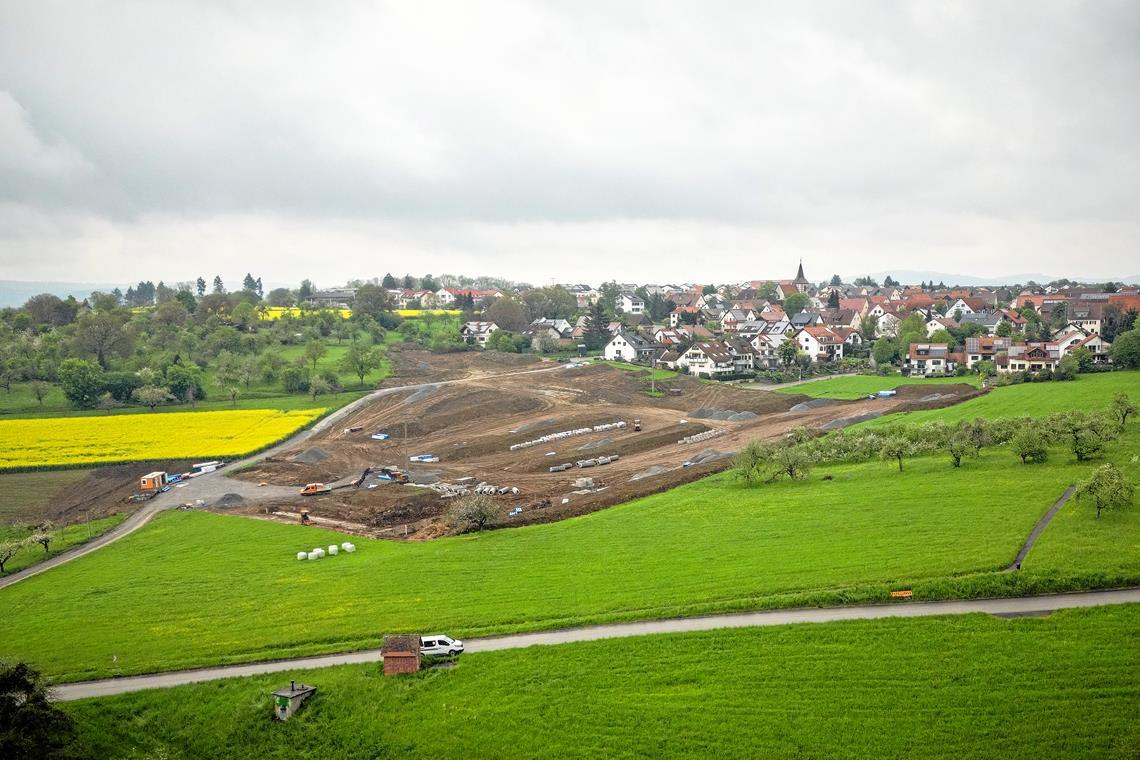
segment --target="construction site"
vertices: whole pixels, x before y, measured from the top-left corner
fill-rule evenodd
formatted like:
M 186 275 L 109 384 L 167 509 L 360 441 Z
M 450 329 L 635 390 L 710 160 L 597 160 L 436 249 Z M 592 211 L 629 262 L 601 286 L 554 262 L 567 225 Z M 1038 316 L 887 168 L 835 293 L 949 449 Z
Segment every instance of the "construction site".
M 827 430 L 893 412 L 950 405 L 980 393 L 969 385 L 902 386 L 894 396 L 842 402 L 745 388 L 680 376 L 653 383 L 644 372 L 597 363 L 563 363 L 480 353 L 436 355 L 421 351 L 402 351 L 395 386 L 413 385 L 376 397 L 331 427 L 275 452 L 257 464 L 228 475 L 277 493 L 289 486 L 291 495 L 216 506 L 266 519 L 315 524 L 369 536 L 413 540 L 431 539 L 450 531 L 445 516 L 454 498 L 478 492 L 494 498 L 508 526 L 554 521 L 594 511 L 687 482 L 730 466 L 732 455 L 751 439 L 775 439 L 798 425 Z

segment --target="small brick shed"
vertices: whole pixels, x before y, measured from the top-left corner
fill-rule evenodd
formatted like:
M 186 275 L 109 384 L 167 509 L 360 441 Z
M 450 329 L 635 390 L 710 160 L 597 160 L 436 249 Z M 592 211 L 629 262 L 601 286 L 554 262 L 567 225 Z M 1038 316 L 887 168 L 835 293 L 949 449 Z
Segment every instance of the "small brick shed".
M 420 647 L 422 638 L 418 635 L 384 635 L 383 640 L 382 652 L 383 662 L 383 671 L 385 676 L 419 672 L 421 660 Z

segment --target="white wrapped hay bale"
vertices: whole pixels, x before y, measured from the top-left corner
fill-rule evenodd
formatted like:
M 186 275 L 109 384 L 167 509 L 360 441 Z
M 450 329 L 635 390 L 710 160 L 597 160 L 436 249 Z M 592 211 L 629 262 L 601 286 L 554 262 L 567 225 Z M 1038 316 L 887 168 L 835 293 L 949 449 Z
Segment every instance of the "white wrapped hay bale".
M 296 559 L 299 560 L 304 560 L 308 557 L 308 553 L 304 551 L 301 551 L 296 554 Z
M 329 545 L 327 550 L 328 554 L 334 556 L 338 554 L 338 546 L 334 544 Z

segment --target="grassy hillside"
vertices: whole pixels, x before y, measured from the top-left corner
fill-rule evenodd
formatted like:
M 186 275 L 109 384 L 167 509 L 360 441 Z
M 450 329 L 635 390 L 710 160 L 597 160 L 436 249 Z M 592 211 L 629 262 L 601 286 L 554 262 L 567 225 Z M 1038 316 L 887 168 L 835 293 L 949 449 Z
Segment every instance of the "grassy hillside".
M 725 474 L 574 520 L 423 543 L 356 540 L 359 552 L 309 563 L 293 559 L 297 551 L 343 539 L 323 530 L 200 513 L 171 513 L 106 550 L 0 592 L 0 609 L 22 610 L 8 621 L 4 654 L 29 658 L 50 673 L 71 679 L 109 676 L 113 654 L 122 672 L 138 672 L 376 646 L 382 632 L 443 628 L 462 636 L 613 620 L 698 614 L 705 612 L 886 599 L 891 588 L 913 587 L 917 598 L 1015 593 L 1140 581 L 1140 508 L 1093 518 L 1092 510 L 1073 504 L 1045 534 L 1019 574 L 996 573 L 1010 563 L 1031 528 L 1064 489 L 1096 465 L 1077 465 L 1059 449 L 1047 466 L 1020 466 L 1011 452 L 995 448 L 953 470 L 943 456 L 908 461 L 904 473 L 882 462 L 819 468 L 807 482 L 784 482 L 748 490 Z M 1140 449 L 1140 424 L 1134 423 L 1127 439 L 1112 446 L 1108 455 L 1140 476 L 1130 460 Z
M 936 420 L 952 423 L 977 417 L 994 418 L 1024 416 L 1038 417 L 1064 410 L 1104 408 L 1110 403 L 1114 395 L 1121 392 L 1127 393 L 1134 402 L 1140 402 L 1140 371 L 1119 371 L 1078 376 L 1075 381 L 1027 383 L 996 388 L 984 395 L 947 408 L 890 415 L 862 424 L 879 425 L 900 422 L 919 424 Z
M 980 387 L 981 381 L 977 374 L 960 377 L 930 378 L 909 378 L 896 375 L 889 376 L 847 375 L 783 387 L 773 387 L 772 390 L 780 393 L 805 395 L 818 398 L 828 398 L 849 400 L 863 398 L 870 394 L 883 390 L 890 390 L 906 385 L 923 385 L 966 384 Z
M 848 622 L 622 639 L 462 656 L 457 667 L 393 679 L 380 677 L 377 665 L 342 667 L 216 682 L 69 704 L 83 740 L 98 757 L 259 758 L 404 757 L 440 758 L 625 757 L 866 757 L 870 758 L 1135 757 L 1140 745 L 1140 606 L 1130 606 L 1056 612 L 1048 617 L 1004 620 L 983 616 Z M 294 678 L 318 686 L 318 693 L 286 724 L 272 723 L 269 693 Z

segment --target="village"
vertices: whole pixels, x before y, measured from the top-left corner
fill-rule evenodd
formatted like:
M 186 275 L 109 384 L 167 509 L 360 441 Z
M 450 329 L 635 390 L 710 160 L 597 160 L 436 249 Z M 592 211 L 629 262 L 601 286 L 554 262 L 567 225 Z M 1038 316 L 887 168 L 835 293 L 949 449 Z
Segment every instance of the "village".
M 756 280 L 719 286 L 610 283 L 597 287 L 577 283 L 555 286 L 570 297 L 577 313 L 562 317 L 538 316 L 524 325 L 500 325 L 489 315 L 496 300 L 522 299 L 529 288 L 440 287 L 436 290 L 392 288 L 387 293 L 400 308 L 462 309 L 467 318 L 458 328 L 461 341 L 480 348 L 504 346 L 502 331 L 517 339 L 506 343 L 541 353 L 599 353 L 605 359 L 674 370 L 709 379 L 734 380 L 783 371 L 840 370 L 843 366 L 898 367 L 907 375 L 942 376 L 980 372 L 984 375 L 1071 372 L 1111 362 L 1111 339 L 1129 328 L 1140 305 L 1140 288 L 1129 286 L 1094 287 L 1072 284 L 1018 287 L 949 287 L 931 282 L 905 286 L 888 277 L 882 284 L 863 278 L 847 284 L 837 276 L 817 285 L 806 278 L 802 261 L 793 280 Z M 307 302 L 310 307 L 353 308 L 355 288 L 316 291 Z

